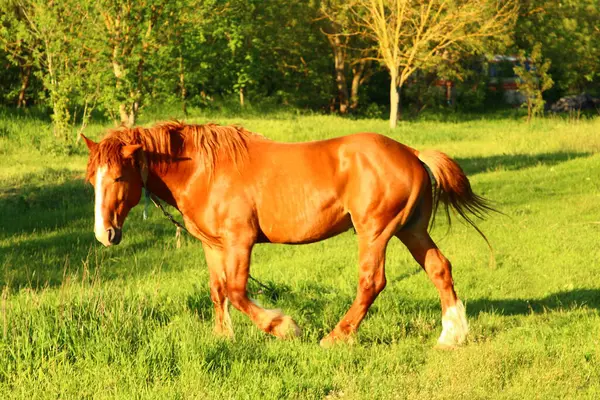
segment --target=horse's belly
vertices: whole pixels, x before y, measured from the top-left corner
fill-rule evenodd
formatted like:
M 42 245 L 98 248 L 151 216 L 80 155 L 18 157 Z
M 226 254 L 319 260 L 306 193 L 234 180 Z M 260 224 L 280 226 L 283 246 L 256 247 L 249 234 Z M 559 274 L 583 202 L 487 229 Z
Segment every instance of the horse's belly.
M 339 207 L 331 207 L 326 210 L 304 210 L 295 214 L 287 216 L 282 214 L 278 216 L 276 213 L 271 213 L 269 217 L 260 222 L 261 234 L 258 241 L 276 243 L 299 244 L 310 243 L 326 239 L 348 230 L 352 227 L 352 222 L 349 214 Z

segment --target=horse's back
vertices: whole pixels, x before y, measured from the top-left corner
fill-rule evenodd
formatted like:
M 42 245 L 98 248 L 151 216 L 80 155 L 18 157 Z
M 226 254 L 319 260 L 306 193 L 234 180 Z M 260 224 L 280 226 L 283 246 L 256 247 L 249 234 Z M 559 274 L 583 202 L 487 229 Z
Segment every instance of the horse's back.
M 305 171 L 312 173 L 310 166 L 314 166 L 324 172 L 328 172 L 327 168 L 333 168 L 338 171 L 344 171 L 348 166 L 349 158 L 370 158 L 374 164 L 380 164 L 384 167 L 393 167 L 403 169 L 420 169 L 420 162 L 415 154 L 415 150 L 382 134 L 364 132 L 330 139 L 306 142 L 292 143 L 286 143 L 260 140 L 252 147 L 251 156 L 257 163 L 267 167 L 297 168 L 300 172 Z

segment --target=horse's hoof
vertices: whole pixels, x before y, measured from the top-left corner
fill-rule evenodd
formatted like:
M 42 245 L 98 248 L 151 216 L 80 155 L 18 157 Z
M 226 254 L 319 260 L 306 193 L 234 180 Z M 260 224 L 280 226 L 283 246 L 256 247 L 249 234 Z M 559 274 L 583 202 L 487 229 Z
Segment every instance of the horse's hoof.
M 234 339 L 234 335 L 233 330 L 227 329 L 225 328 L 215 327 L 213 331 L 213 333 L 216 337 L 227 340 L 232 340 Z
M 454 306 L 448 308 L 442 318 L 442 323 L 443 329 L 437 343 L 438 343 L 436 347 L 441 348 L 454 348 L 461 345 L 465 342 L 469 329 L 464 305 L 459 299 Z
M 434 349 L 442 351 L 451 351 L 456 350 L 460 347 L 456 345 L 440 343 L 438 342 L 434 347 Z
M 319 342 L 321 348 L 327 349 L 333 347 L 333 346 L 336 342 L 334 338 L 331 337 L 331 335 L 329 335 L 320 340 L 320 344 Z
M 323 338 L 320 342 L 320 346 L 325 349 L 330 348 L 338 344 L 345 343 L 343 344 L 353 345 L 355 342 L 353 335 L 337 335 L 332 332 Z
M 286 315 L 281 318 L 281 322 L 272 330 L 272 334 L 280 338 L 284 339 L 293 338 L 301 336 L 301 330 L 299 327 L 291 317 Z

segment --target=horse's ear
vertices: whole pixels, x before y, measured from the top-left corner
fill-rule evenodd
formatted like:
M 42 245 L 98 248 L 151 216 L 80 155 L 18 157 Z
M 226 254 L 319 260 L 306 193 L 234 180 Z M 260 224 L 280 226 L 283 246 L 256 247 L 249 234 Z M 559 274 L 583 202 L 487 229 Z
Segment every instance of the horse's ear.
M 135 153 L 137 151 L 142 148 L 142 145 L 138 144 L 134 144 L 136 145 L 127 145 L 123 146 L 121 151 L 123 158 L 131 158 Z
M 95 142 L 89 139 L 85 136 L 82 133 L 81 136 L 84 140 L 85 141 L 87 146 L 91 153 L 92 152 L 96 149 L 96 148 L 98 144 Z

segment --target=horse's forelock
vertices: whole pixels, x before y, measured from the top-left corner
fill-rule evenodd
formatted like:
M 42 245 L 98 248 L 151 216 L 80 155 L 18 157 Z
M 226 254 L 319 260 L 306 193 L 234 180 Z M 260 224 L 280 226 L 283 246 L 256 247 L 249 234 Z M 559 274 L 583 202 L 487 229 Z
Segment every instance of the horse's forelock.
M 90 181 L 98 167 L 105 166 L 110 169 L 117 165 L 123 165 L 124 161 L 121 151 L 123 144 L 120 140 L 116 140 L 111 137 L 107 137 L 98 143 L 98 145 L 94 151 L 90 155 L 88 162 L 86 177 L 86 181 Z

